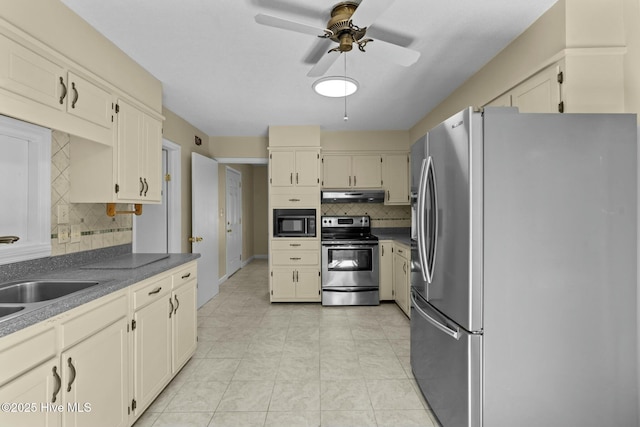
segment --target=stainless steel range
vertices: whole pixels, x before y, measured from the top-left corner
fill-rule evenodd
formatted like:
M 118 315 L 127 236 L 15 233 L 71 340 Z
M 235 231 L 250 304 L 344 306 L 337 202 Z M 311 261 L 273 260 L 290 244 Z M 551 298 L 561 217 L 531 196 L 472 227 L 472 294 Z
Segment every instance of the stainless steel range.
M 323 216 L 321 222 L 322 264 L 322 305 L 379 305 L 379 273 L 378 238 L 371 234 L 370 220 L 369 216 Z

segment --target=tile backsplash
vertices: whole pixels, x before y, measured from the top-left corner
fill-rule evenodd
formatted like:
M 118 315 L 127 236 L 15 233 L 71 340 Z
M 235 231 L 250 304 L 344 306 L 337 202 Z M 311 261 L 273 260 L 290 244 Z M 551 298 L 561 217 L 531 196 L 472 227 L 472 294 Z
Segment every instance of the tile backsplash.
M 321 211 L 322 215 L 369 215 L 371 219 L 371 227 L 376 228 L 401 227 L 411 227 L 411 211 L 410 206 L 397 206 L 385 205 L 381 203 L 341 203 L 339 204 L 321 204 Z
M 70 203 L 70 139 L 68 134 L 53 130 L 52 137 L 51 194 L 51 232 L 52 256 L 103 248 L 124 244 L 130 244 L 132 240 L 132 225 L 133 221 L 131 215 L 118 215 L 114 218 L 106 216 L 106 204 L 90 203 Z M 59 237 L 60 226 L 66 227 L 79 226 L 81 234 L 79 242 L 71 242 L 59 243 Z M 58 224 L 58 206 L 66 206 L 68 210 L 68 224 Z M 118 204 L 117 210 L 130 210 L 130 205 L 124 204 Z

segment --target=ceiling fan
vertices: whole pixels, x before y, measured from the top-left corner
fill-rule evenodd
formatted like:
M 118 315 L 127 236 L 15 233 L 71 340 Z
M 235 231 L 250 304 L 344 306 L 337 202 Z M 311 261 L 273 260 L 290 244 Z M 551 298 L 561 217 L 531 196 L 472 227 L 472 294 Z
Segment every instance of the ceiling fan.
M 357 0 L 355 1 L 343 1 L 333 6 L 331 12 L 331 17 L 325 29 L 314 26 L 268 15 L 261 14 L 255 15 L 255 21 L 260 24 L 269 26 L 317 36 L 338 43 L 338 46 L 331 49 L 324 55 L 309 72 L 306 76 L 315 77 L 322 76 L 338 58 L 340 53 L 352 51 L 354 43 L 363 53 L 368 43 L 373 43 L 370 52 L 404 66 L 410 66 L 418 60 L 420 52 L 378 39 L 374 40 L 366 37 L 367 30 L 382 13 L 392 4 L 395 0 Z

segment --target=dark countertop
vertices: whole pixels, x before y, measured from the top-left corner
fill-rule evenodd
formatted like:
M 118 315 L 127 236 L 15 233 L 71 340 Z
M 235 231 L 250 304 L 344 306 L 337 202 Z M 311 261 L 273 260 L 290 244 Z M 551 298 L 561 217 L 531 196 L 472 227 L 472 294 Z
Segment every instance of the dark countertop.
M 411 247 L 411 229 L 408 227 L 403 227 L 401 228 L 372 228 L 371 233 L 376 236 L 377 236 L 379 240 L 393 240 Z
M 2 284 L 10 281 L 43 279 L 52 280 L 58 279 L 67 280 L 88 280 L 101 282 L 100 284 L 72 294 L 55 301 L 40 308 L 5 320 L 0 320 L 0 337 L 7 335 L 55 316 L 89 302 L 127 287 L 143 280 L 199 258 L 201 254 L 169 254 L 166 258 L 135 267 L 140 264 L 139 259 L 147 254 L 124 253 L 111 258 L 95 257 L 88 262 L 86 258 L 81 262 L 58 269 L 45 270 L 39 266 L 29 271 L 28 262 L 21 264 L 22 277 L 12 277 L 8 280 L 3 280 Z M 154 257 L 147 257 L 148 261 Z

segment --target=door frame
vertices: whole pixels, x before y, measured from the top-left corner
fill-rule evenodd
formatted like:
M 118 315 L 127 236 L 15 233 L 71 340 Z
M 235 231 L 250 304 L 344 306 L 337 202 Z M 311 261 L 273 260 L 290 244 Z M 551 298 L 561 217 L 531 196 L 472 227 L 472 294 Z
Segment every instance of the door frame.
M 239 171 L 229 166 L 225 166 L 225 223 L 226 223 L 226 217 L 229 211 L 229 195 L 228 190 L 229 172 L 239 175 L 240 186 L 239 197 L 240 225 L 239 229 L 240 249 L 240 266 L 230 274 L 229 239 L 226 238 L 227 234 L 225 232 L 225 275 L 227 278 L 238 270 L 243 267 L 243 261 L 242 257 L 243 247 L 243 218 L 242 211 L 243 205 L 242 200 L 243 196 L 242 181 L 242 173 Z M 226 224 L 225 225 L 225 231 L 226 229 Z
M 167 198 L 167 248 L 169 253 L 182 253 L 181 242 L 181 146 L 175 143 L 163 138 L 161 147 L 167 151 L 167 173 L 172 177 L 167 183 L 167 193 L 161 196 Z M 132 242 L 132 249 L 134 253 L 137 252 L 138 240 L 141 236 L 137 236 L 135 232 L 137 222 L 145 220 L 143 208 L 143 216 L 133 216 L 133 224 L 134 230 Z M 165 179 L 163 175 L 162 179 Z

